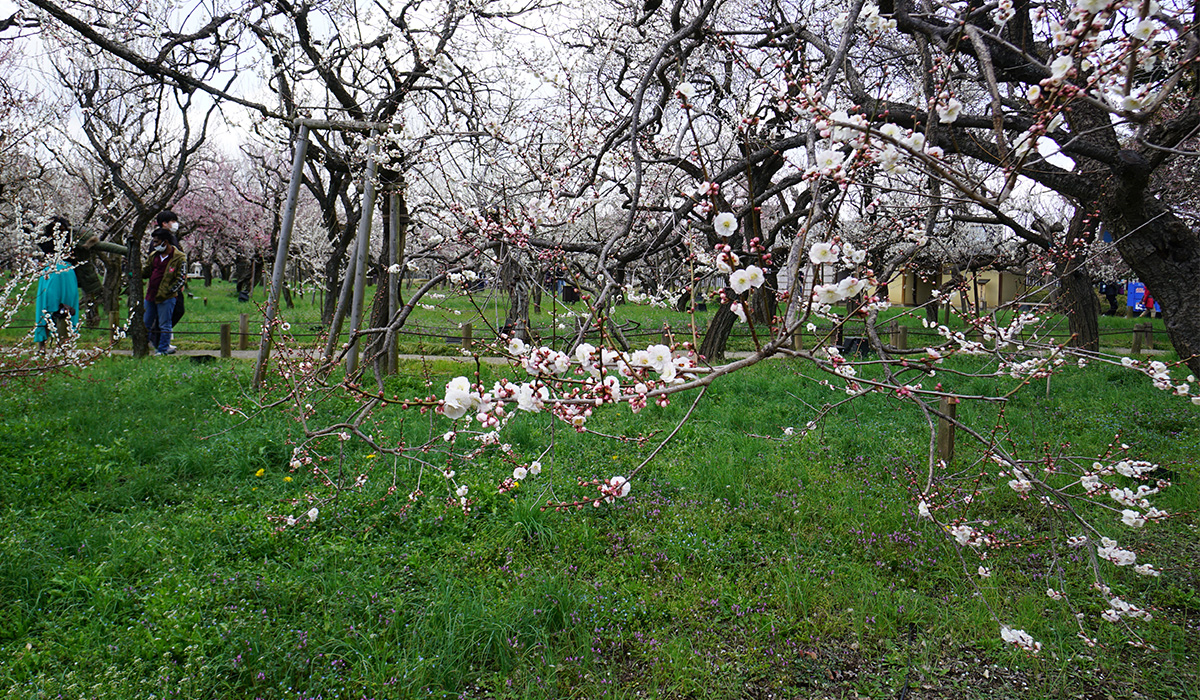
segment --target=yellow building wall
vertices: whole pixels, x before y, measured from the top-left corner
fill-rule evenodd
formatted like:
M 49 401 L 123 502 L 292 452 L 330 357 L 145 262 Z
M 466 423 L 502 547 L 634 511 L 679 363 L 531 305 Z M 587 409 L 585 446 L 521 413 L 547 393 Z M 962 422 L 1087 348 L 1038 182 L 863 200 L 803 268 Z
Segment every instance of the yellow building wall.
M 979 302 L 990 310 L 1011 301 L 1018 296 L 1023 285 L 1022 277 L 1013 273 L 990 270 L 984 270 L 978 272 L 966 273 L 968 300 L 974 303 L 977 292 Z M 930 298 L 933 290 L 949 283 L 953 276 L 949 273 L 944 273 L 928 281 L 922 280 L 921 276 L 912 271 L 905 271 L 896 275 L 888 284 L 889 299 L 894 305 L 918 306 L 927 302 Z M 951 300 L 956 304 L 960 303 L 957 292 Z

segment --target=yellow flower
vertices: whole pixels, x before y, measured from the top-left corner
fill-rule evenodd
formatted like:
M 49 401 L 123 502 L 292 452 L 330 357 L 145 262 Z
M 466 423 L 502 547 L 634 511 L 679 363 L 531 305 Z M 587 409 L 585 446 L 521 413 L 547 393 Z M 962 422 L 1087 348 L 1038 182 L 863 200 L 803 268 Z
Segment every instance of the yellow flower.
M 372 459 L 376 457 L 376 453 L 373 453 L 366 455 L 367 460 L 368 459 Z
M 286 482 L 290 482 L 293 480 L 291 476 L 285 476 L 284 481 Z
M 261 477 L 263 476 L 265 472 L 265 468 L 260 468 L 255 474 L 256 477 Z

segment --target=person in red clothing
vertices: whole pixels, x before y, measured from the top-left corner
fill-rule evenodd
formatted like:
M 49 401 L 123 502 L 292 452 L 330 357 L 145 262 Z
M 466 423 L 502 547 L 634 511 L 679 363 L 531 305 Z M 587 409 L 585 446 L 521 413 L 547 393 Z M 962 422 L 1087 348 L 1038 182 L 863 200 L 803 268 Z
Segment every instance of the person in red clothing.
M 1154 317 L 1155 301 L 1152 296 L 1150 290 L 1146 287 L 1141 302 L 1144 310 L 1139 316 L 1139 317 L 1148 315 L 1152 320 Z
M 158 228 L 151 235 L 152 251 L 142 270 L 142 277 L 149 279 L 145 301 L 144 322 L 148 329 L 157 323 L 159 330 L 159 336 L 156 348 L 158 355 L 167 355 L 175 353 L 175 348 L 171 344 L 172 316 L 178 292 L 177 281 L 186 274 L 186 256 L 174 246 L 174 237 L 166 228 Z

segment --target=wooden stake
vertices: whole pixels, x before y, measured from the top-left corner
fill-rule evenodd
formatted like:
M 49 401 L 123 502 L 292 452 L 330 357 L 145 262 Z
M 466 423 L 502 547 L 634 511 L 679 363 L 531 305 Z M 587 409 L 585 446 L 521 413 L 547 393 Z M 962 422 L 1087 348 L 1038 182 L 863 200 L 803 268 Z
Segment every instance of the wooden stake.
M 939 411 L 944 417 L 940 417 L 938 424 L 937 443 L 939 458 L 947 464 L 952 462 L 954 455 L 954 446 L 955 428 L 954 421 L 958 404 L 960 400 L 955 397 L 942 397 L 940 402 Z

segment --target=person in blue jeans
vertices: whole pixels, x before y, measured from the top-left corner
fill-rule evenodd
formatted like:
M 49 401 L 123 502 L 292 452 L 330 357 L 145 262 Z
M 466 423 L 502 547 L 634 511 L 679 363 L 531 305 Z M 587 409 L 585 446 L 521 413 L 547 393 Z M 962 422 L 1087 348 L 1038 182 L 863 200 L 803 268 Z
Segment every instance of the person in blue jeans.
M 156 347 L 156 355 L 170 355 L 176 351 L 171 344 L 172 318 L 178 292 L 177 283 L 186 272 L 186 255 L 174 246 L 174 237 L 166 228 L 158 228 L 151 235 L 151 252 L 142 270 L 142 278 L 149 278 L 145 301 L 144 323 L 149 328 L 157 324 L 160 331 Z

